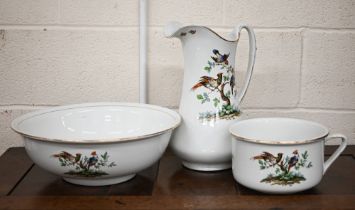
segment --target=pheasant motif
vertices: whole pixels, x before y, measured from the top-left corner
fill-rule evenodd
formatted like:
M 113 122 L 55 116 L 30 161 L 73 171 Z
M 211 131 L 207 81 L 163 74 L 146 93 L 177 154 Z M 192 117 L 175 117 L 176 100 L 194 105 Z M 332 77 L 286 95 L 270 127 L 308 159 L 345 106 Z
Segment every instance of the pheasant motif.
M 268 152 L 263 152 L 263 153 L 257 156 L 255 156 L 251 159 L 256 160 L 263 160 L 269 163 L 270 166 L 273 166 L 277 164 L 281 161 L 283 154 L 284 153 L 278 153 L 276 157 L 270 153 Z
M 62 152 L 58 154 L 54 154 L 53 157 L 57 158 L 61 158 L 67 161 L 72 162 L 78 162 L 80 160 L 81 154 L 79 153 L 76 154 L 76 156 L 74 156 L 71 154 L 65 151 L 62 151 Z
M 208 76 L 204 76 L 200 77 L 200 81 L 194 85 L 191 89 L 193 91 L 202 86 L 207 88 L 213 91 L 214 90 L 218 88 L 221 85 L 222 81 L 222 77 L 223 73 L 218 73 L 217 76 L 217 78 L 210 77 Z

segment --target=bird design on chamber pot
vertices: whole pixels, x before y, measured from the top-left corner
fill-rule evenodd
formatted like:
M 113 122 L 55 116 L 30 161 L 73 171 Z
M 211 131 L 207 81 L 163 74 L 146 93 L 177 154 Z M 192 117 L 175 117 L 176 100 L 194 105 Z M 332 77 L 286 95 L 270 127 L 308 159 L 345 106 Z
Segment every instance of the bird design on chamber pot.
M 260 170 L 264 170 L 272 168 L 274 169 L 274 173 L 269 173 L 267 177 L 259 181 L 262 183 L 268 183 L 272 185 L 280 185 L 285 186 L 289 185 L 290 186 L 297 183 L 298 184 L 301 182 L 306 180 L 306 178 L 300 171 L 301 168 L 310 168 L 314 165 L 308 159 L 309 155 L 307 150 L 300 154 L 297 149 L 293 151 L 291 156 L 286 155 L 286 156 L 282 153 L 277 153 L 277 155 L 274 155 L 269 152 L 265 151 L 258 155 L 252 157 L 251 160 L 257 160 L 260 168 Z

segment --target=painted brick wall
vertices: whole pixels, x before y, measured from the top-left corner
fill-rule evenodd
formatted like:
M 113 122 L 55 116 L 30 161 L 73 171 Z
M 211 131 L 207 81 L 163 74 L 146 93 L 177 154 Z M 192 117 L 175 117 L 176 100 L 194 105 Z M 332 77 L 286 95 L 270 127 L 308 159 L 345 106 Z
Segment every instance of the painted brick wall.
M 341 132 L 348 136 L 352 144 L 355 143 L 355 1 L 351 0 L 217 0 L 149 0 L 149 103 L 174 108 L 178 108 L 183 71 L 183 63 L 181 46 L 178 40 L 168 40 L 163 37 L 163 27 L 169 20 L 176 20 L 188 24 L 196 24 L 207 25 L 222 34 L 226 34 L 240 22 L 246 22 L 255 28 L 258 50 L 253 78 L 248 93 L 242 105 L 245 114 L 243 118 L 263 116 L 290 116 L 318 121 L 329 127 L 332 132 Z M 10 146 L 22 145 L 21 137 L 10 130 L 10 123 L 15 117 L 30 111 L 51 106 L 86 102 L 105 101 L 121 101 L 138 102 L 138 0 L 0 0 L 0 155 Z M 238 64 L 239 78 L 242 78 L 247 61 L 247 40 L 244 33 L 239 47 Z

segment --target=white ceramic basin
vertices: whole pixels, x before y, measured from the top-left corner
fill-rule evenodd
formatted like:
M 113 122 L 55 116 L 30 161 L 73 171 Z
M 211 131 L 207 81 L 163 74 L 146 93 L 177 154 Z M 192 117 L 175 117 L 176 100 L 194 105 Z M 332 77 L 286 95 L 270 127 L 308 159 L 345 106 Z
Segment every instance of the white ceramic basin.
M 180 124 L 181 118 L 175 111 L 153 105 L 129 103 L 91 103 L 57 107 L 25 114 L 12 122 L 12 129 L 24 136 L 26 150 L 31 159 L 39 166 L 53 173 L 63 177 L 66 181 L 76 184 L 94 186 L 114 184 L 126 181 L 134 177 L 136 173 L 154 164 L 163 154 L 168 144 L 172 131 Z

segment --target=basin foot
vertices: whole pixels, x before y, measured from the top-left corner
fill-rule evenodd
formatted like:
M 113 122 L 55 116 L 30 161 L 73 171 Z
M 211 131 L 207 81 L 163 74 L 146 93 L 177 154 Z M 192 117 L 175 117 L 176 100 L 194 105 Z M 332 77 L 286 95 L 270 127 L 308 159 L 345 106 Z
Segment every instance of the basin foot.
M 90 186 L 98 186 L 111 185 L 121 183 L 129 180 L 133 178 L 136 174 L 131 174 L 129 175 L 117 177 L 108 178 L 104 179 L 100 178 L 101 179 L 97 179 L 73 178 L 63 177 L 64 180 L 70 183 L 79 185 Z
M 182 163 L 185 167 L 193 170 L 202 171 L 217 171 L 229 169 L 231 168 L 231 162 L 219 163 L 210 164 L 202 163 L 196 163 L 183 161 Z

